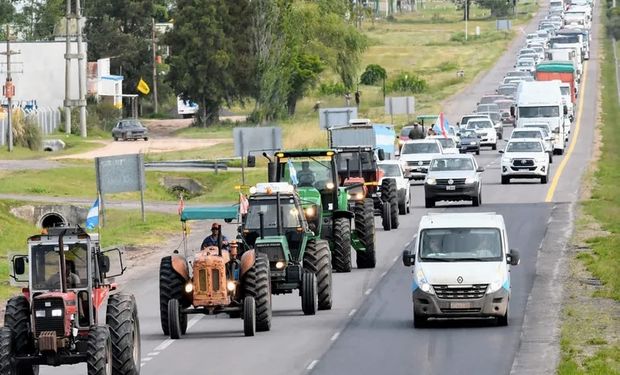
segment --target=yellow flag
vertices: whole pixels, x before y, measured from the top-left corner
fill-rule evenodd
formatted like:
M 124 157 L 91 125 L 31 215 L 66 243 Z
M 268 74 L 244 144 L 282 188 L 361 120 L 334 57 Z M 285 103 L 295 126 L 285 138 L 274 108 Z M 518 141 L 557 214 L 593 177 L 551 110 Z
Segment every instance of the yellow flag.
M 142 93 L 142 94 L 147 95 L 150 93 L 150 88 L 146 82 L 141 78 L 137 86 L 137 90 Z

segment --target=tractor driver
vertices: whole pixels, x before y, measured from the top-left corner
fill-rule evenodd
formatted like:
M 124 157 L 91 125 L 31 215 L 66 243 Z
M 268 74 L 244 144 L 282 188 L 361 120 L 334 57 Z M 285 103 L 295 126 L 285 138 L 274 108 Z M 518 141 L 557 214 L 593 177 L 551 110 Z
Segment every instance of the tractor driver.
M 65 265 L 67 285 L 68 288 L 74 288 L 78 287 L 81 283 L 80 277 L 72 271 L 74 266 L 72 261 L 68 260 L 65 260 Z M 47 282 L 50 287 L 55 288 L 60 288 L 60 270 L 50 277 Z
M 220 225 L 217 223 L 213 223 L 211 227 L 211 235 L 207 236 L 202 242 L 201 249 L 204 249 L 209 246 L 218 246 L 218 237 L 219 229 Z M 229 249 L 229 243 L 227 237 L 222 234 L 222 245 L 223 249 Z
M 316 180 L 316 177 L 314 172 L 310 169 L 308 161 L 304 161 L 301 163 L 302 169 L 297 173 L 297 177 L 299 182 L 299 186 L 313 186 Z

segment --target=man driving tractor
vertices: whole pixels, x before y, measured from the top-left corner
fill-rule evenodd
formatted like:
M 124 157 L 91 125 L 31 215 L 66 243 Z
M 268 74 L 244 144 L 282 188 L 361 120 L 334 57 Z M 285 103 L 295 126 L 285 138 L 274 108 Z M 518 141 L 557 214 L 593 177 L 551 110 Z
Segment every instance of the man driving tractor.
M 213 246 L 218 246 L 218 236 L 220 224 L 214 222 L 211 227 L 211 235 L 207 236 L 203 241 L 201 245 L 201 249 L 205 249 L 206 247 Z M 227 237 L 222 234 L 221 239 L 222 237 L 222 246 L 225 250 L 229 248 L 229 243 Z

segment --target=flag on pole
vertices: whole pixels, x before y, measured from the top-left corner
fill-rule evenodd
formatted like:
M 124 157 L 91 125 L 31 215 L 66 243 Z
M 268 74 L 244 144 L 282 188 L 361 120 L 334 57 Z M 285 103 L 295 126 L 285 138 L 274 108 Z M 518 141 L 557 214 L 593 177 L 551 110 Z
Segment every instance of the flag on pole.
M 440 113 L 433 127 L 433 131 L 438 135 L 442 134 L 444 138 L 448 138 L 448 128 L 449 126 L 448 121 L 445 117 L 442 111 Z
M 240 212 L 243 216 L 244 215 L 248 213 L 249 206 L 249 202 L 247 198 L 244 194 L 240 193 Z
M 146 82 L 141 78 L 137 86 L 137 90 L 142 93 L 142 94 L 147 95 L 150 93 L 150 88 Z
M 293 185 L 297 186 L 299 182 L 297 177 L 297 173 L 295 168 L 293 164 L 291 159 L 289 159 L 287 164 L 288 164 L 290 178 Z
M 88 230 L 92 230 L 97 226 L 99 225 L 99 199 L 98 197 L 88 212 L 86 222 L 86 229 Z
M 179 200 L 177 212 L 180 217 L 184 208 L 184 202 L 183 195 L 182 193 L 178 196 L 180 196 L 180 200 Z

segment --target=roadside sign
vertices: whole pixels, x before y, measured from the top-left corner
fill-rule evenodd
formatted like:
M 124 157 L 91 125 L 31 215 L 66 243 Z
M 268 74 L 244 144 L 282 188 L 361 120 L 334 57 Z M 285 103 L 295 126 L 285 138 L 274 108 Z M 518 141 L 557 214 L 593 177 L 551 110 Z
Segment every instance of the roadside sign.
M 348 126 L 349 120 L 358 118 L 358 114 L 357 107 L 345 107 L 341 108 L 325 108 L 319 110 L 319 123 L 320 129 L 327 129 L 337 127 Z

